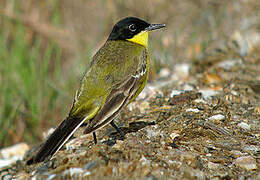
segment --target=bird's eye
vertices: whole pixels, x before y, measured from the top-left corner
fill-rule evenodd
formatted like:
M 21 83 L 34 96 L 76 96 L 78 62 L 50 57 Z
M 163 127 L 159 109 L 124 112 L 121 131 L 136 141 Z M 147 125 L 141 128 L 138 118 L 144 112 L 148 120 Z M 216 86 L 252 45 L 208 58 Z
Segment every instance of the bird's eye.
M 134 24 L 133 24 L 129 25 L 130 32 L 131 31 L 133 32 L 136 31 L 136 25 Z

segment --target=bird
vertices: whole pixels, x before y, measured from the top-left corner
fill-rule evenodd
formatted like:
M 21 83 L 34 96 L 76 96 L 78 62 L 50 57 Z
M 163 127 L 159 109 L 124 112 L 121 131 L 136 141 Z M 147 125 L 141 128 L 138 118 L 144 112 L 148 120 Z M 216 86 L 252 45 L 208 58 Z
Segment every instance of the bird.
M 28 165 L 51 159 L 82 124 L 86 124 L 84 134 L 93 133 L 95 145 L 97 142 L 95 131 L 98 129 L 103 127 L 109 123 L 124 137 L 124 133 L 112 120 L 117 116 L 124 106 L 126 106 L 134 100 L 142 91 L 147 83 L 149 71 L 150 61 L 148 46 L 148 37 L 150 32 L 157 29 L 164 28 L 166 24 L 151 24 L 136 17 L 125 17 L 117 22 L 114 26 L 104 45 L 99 49 L 93 57 L 88 68 L 85 72 L 81 80 L 79 89 L 77 91 L 70 111 L 68 115 L 47 139 L 40 148 L 36 155 L 27 161 Z

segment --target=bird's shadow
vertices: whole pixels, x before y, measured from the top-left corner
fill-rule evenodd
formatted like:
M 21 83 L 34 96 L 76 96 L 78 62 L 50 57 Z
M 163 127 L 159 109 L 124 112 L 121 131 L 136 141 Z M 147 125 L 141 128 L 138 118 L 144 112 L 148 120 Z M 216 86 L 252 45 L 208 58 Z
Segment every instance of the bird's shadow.
M 154 121 L 150 122 L 139 121 L 137 122 L 133 122 L 129 124 L 129 127 L 120 127 L 120 128 L 124 133 L 126 135 L 128 133 L 136 132 L 141 129 L 147 126 L 155 125 L 155 122 Z M 114 146 L 112 145 L 116 144 L 116 140 L 124 140 L 124 137 L 121 136 L 119 132 L 116 131 L 108 134 L 109 139 L 101 142 L 104 144 L 105 144 L 109 146 Z

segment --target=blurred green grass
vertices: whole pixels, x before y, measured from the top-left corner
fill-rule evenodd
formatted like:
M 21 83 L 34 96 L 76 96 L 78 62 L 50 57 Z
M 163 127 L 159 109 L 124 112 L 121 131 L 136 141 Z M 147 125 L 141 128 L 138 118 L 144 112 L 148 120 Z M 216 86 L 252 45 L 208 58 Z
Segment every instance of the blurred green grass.
M 153 64 L 151 81 L 155 78 L 162 67 L 173 69 L 175 64 L 189 61 L 194 58 L 203 58 L 202 54 L 208 48 L 212 46 L 212 42 L 221 40 L 221 37 L 226 37 L 236 30 L 240 28 L 242 18 L 256 17 L 253 13 L 256 9 L 257 0 L 251 0 L 247 2 L 239 2 L 235 0 L 225 1 L 197 0 L 148 1 L 144 0 L 112 1 L 96 0 L 98 1 L 82 0 L 75 2 L 68 0 L 41 1 L 25 0 L 1 0 L 0 5 L 0 128 L 0 147 L 23 141 L 34 143 L 42 139 L 42 133 L 52 125 L 56 125 L 66 116 L 72 102 L 75 91 L 79 84 L 79 80 L 84 71 L 91 57 L 105 41 L 114 23 L 125 16 L 136 16 L 147 20 L 153 23 L 166 23 L 166 30 L 151 34 L 150 45 Z
M 0 72 L 0 86 L 1 84 L 0 92 L 1 96 L 0 101 L 0 124 L 1 128 L 0 139 L 0 147 L 24 140 L 30 142 L 32 142 L 39 138 L 39 129 L 41 132 L 41 129 L 36 127 L 41 124 L 40 121 L 49 121 L 50 116 L 46 115 L 57 106 L 57 98 L 59 93 L 56 89 L 52 87 L 54 77 L 60 76 L 61 72 L 60 64 L 61 58 L 61 48 L 54 42 L 50 41 L 46 42 L 41 38 L 34 34 L 21 22 L 12 20 L 2 16 L 0 19 L 1 28 L 0 33 L 0 57 L 1 61 Z M 55 23 L 59 23 L 58 19 L 59 13 L 57 9 L 50 19 Z

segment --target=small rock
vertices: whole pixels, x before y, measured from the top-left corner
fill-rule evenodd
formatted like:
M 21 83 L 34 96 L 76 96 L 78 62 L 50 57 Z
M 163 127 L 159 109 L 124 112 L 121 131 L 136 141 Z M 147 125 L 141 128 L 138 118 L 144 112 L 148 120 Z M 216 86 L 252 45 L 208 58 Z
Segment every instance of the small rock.
M 219 164 L 218 163 L 208 162 L 208 168 L 211 169 L 218 169 L 219 168 Z
M 194 102 L 199 103 L 208 104 L 205 100 L 201 99 L 197 99 L 195 100 L 194 101 Z
M 182 87 L 183 90 L 186 91 L 190 91 L 194 90 L 194 87 L 190 85 L 185 83 Z
M 174 132 L 170 134 L 171 139 L 174 140 L 175 138 L 181 136 L 177 133 Z
M 55 178 L 56 176 L 56 174 L 53 174 L 49 175 L 49 177 L 45 180 L 51 180 Z
M 189 108 L 185 110 L 187 111 L 185 112 L 192 112 L 196 113 L 200 112 L 200 110 L 196 108 L 197 109 Z
M 194 167 L 194 168 L 197 167 L 197 162 L 196 164 L 197 160 L 196 162 L 196 156 L 194 154 L 186 152 L 183 152 L 181 155 L 181 160 L 182 162 L 186 162 L 187 164 L 188 165 Z
M 228 60 L 223 61 L 217 64 L 217 66 L 226 70 L 229 70 L 235 65 L 239 62 L 241 61 L 238 59 L 231 59 L 233 60 L 228 59 Z
M 144 101 L 140 103 L 139 107 L 140 113 L 145 113 L 148 108 L 149 110 L 150 105 L 149 107 L 149 102 L 145 101 Z
M 158 130 L 148 129 L 146 131 L 146 136 L 150 139 L 151 138 L 159 135 L 159 131 Z
M 260 115 L 260 106 L 256 106 L 258 107 L 255 107 L 254 112 L 255 113 L 258 115 Z
M 202 93 L 202 97 L 205 99 L 208 99 L 212 97 L 212 96 L 216 96 L 218 93 L 219 92 L 214 90 L 208 89 L 204 89 L 206 90 L 199 90 L 200 93 Z
M 216 114 L 218 115 L 214 115 L 209 118 L 209 120 L 214 121 L 220 121 L 225 119 L 225 116 L 221 114 Z
M 236 31 L 231 35 L 231 41 L 234 45 L 235 44 L 237 45 L 234 47 L 238 48 L 239 54 L 242 56 L 247 56 L 250 50 L 249 42 L 248 41 L 245 36 L 240 33 L 242 32 Z
M 173 90 L 172 91 L 170 95 L 171 99 L 173 96 L 179 95 L 185 91 Z
M 222 79 L 219 75 L 211 73 L 209 74 L 207 73 L 203 76 L 205 76 L 205 82 L 208 84 L 217 84 L 223 81 L 222 80 Z
M 123 145 L 123 141 L 119 140 L 116 140 L 116 144 L 112 147 L 116 149 L 121 149 Z
M 150 164 L 150 160 L 147 160 L 143 155 L 142 157 L 139 161 L 141 162 L 142 166 L 149 164 Z
M 70 175 L 68 176 L 72 176 L 76 174 L 80 174 L 84 172 L 82 168 L 72 168 L 65 170 L 62 174 L 64 175 L 62 176 Z
M 243 147 L 243 151 L 244 151 L 250 154 L 256 154 L 256 155 L 260 153 L 260 147 L 258 146 L 250 145 L 246 145 Z
M 233 96 L 238 96 L 238 92 L 233 90 L 231 90 L 231 94 L 235 95 Z
M 192 91 L 187 91 L 185 92 L 184 90 L 184 92 L 178 95 L 176 95 L 172 96 L 169 100 L 169 104 L 172 105 L 183 104 L 188 103 L 196 99 L 201 97 L 201 93 L 196 92 Z M 171 96 L 173 94 L 172 92 Z
M 17 161 L 19 159 L 15 158 L 10 158 L 12 159 L 6 159 L 4 160 L 0 159 L 0 168 L 6 167 L 7 166 Z
M 20 157 L 22 158 L 26 151 L 29 150 L 29 146 L 25 143 L 21 143 L 5 148 L 1 149 L 0 152 L 0 156 L 5 159 L 11 158 L 15 156 Z
M 169 69 L 168 68 L 165 68 L 161 69 L 159 73 L 159 77 L 167 77 L 171 74 Z
M 174 71 L 172 72 L 174 72 L 172 76 L 172 79 L 175 80 L 185 79 L 189 76 L 190 70 L 190 65 L 188 64 L 183 63 L 185 64 L 176 64 L 174 67 Z
M 251 126 L 250 128 L 250 125 L 246 124 L 248 123 L 242 122 L 238 124 L 238 128 L 239 127 L 245 130 L 250 130 Z
M 242 156 L 244 157 L 240 157 L 235 160 L 235 165 L 241 168 L 248 170 L 252 170 L 257 169 L 256 162 L 256 161 L 253 157 L 249 156 Z
M 248 153 L 243 153 L 237 150 L 232 150 L 231 152 L 230 150 L 230 155 L 231 153 L 233 157 L 236 158 L 243 156 L 241 155 L 245 155 Z
M 89 170 L 94 168 L 98 166 L 98 162 L 96 161 L 92 161 L 88 163 L 84 166 L 84 169 Z

